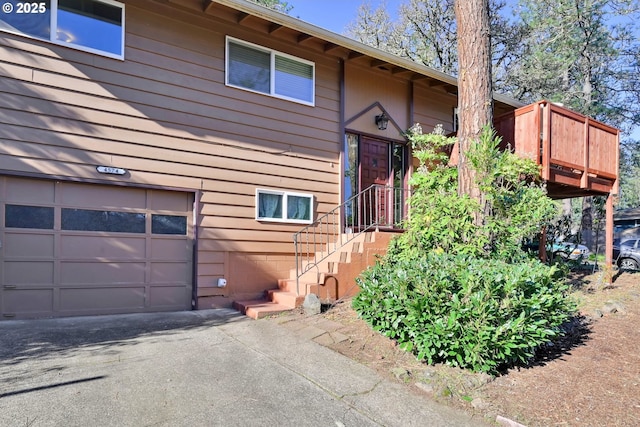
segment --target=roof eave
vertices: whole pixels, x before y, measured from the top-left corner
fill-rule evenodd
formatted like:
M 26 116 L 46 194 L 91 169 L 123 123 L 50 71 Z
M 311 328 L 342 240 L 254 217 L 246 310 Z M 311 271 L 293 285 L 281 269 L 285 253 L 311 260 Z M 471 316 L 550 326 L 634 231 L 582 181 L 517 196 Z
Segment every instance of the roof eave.
M 217 3 L 292 29 L 340 46 L 349 50 L 354 51 L 389 64 L 405 69 L 452 86 L 458 86 L 457 78 L 437 70 L 397 56 L 373 47 L 366 45 L 355 40 L 338 34 L 315 25 L 251 2 L 244 0 L 210 0 L 211 3 Z M 525 106 L 525 104 L 508 96 L 494 93 L 494 100 L 518 108 Z

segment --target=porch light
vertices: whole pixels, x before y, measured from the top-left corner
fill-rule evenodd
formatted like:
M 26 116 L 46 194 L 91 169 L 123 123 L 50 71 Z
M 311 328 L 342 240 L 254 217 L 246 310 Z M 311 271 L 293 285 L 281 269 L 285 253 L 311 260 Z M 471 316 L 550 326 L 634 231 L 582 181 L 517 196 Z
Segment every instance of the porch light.
M 386 130 L 388 123 L 389 119 L 384 112 L 382 114 L 378 115 L 375 116 L 375 122 L 379 130 Z

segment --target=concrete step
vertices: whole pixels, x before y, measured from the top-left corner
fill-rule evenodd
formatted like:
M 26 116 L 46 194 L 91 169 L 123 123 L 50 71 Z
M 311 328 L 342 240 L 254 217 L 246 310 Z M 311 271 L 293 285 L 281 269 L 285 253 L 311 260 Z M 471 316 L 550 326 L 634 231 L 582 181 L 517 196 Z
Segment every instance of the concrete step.
M 262 300 L 234 301 L 233 308 L 245 315 L 256 320 L 262 318 L 269 316 L 276 315 L 280 313 L 293 310 L 295 308 L 280 304 L 263 299 Z
M 293 294 L 297 293 L 297 287 L 295 279 L 278 279 L 279 290 L 286 292 L 293 293 Z M 311 293 L 316 293 L 318 288 L 322 286 L 317 283 L 309 282 L 300 282 L 299 287 L 301 295 L 303 300 L 305 295 Z M 324 273 L 319 277 L 324 280 L 326 273 Z
M 288 307 L 292 309 L 299 306 L 303 303 L 304 299 L 304 295 L 296 295 L 295 291 L 286 291 L 278 289 L 267 290 L 266 300 Z

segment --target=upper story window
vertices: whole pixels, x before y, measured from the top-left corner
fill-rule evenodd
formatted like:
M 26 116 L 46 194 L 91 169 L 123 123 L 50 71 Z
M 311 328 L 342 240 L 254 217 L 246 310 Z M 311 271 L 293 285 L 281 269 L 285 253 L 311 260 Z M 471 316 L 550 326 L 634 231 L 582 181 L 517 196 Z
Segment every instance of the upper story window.
M 51 0 L 27 2 L 16 0 L 2 0 L 2 8 L 0 12 L 0 30 L 40 39 L 75 48 L 119 59 L 124 59 L 124 4 L 111 0 Z
M 252 44 L 227 37 L 226 74 L 226 84 L 232 86 L 241 88 L 314 106 L 315 90 L 315 68 L 314 63 Z

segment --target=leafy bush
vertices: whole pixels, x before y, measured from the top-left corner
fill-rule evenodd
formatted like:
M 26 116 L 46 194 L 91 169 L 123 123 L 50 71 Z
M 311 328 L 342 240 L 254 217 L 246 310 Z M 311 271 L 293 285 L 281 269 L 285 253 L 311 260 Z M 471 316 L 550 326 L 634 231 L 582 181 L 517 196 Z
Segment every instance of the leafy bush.
M 362 318 L 376 330 L 397 341 L 403 349 L 413 352 L 419 359 L 431 364 L 440 362 L 480 372 L 496 373 L 501 367 L 528 362 L 536 348 L 556 338 L 561 332 L 560 326 L 567 320 L 575 309 L 575 304 L 564 296 L 567 289 L 557 277 L 558 270 L 534 260 L 513 264 L 493 259 L 489 260 L 460 255 L 430 253 L 420 259 L 392 261 L 389 257 L 368 270 L 358 280 L 361 291 L 353 300 L 353 306 Z
M 457 193 L 457 169 L 448 165 L 447 151 L 455 141 L 439 131 L 428 135 L 410 134 L 415 156 L 422 164 L 413 176 L 409 218 L 405 225 L 406 232 L 392 241 L 386 256 L 357 280 L 361 290 L 353 301 L 354 308 L 373 328 L 396 340 L 407 350 L 429 363 L 442 362 L 478 371 L 495 373 L 502 366 L 525 362 L 532 357 L 536 348 L 556 338 L 561 332 L 560 326 L 575 312 L 575 304 L 566 297 L 562 277 L 563 271 L 543 264 L 527 255 L 522 248 L 523 239 L 532 237 L 556 215 L 556 206 L 546 195 L 545 187 L 536 181 L 538 168 L 533 162 L 498 149 L 500 140 L 487 128 L 467 156 L 477 173 L 478 185 L 483 195 L 480 203 Z M 481 225 L 473 222 L 474 215 L 481 215 Z

